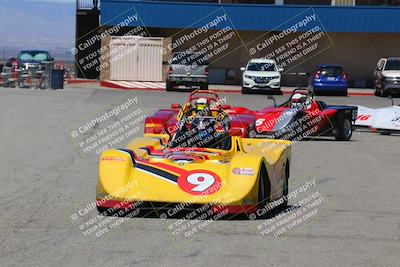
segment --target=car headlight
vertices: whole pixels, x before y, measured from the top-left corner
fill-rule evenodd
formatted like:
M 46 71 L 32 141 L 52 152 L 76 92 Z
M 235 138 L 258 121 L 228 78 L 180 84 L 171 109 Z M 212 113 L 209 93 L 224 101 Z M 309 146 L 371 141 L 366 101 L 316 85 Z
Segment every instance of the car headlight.
M 271 78 L 272 80 L 277 79 L 281 78 L 279 77 L 281 76 L 275 76 Z

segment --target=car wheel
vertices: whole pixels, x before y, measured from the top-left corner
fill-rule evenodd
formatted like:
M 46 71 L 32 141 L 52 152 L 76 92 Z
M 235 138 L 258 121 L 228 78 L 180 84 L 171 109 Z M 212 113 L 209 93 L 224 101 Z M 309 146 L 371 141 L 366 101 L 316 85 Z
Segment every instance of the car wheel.
M 382 130 L 378 131 L 380 133 L 378 134 L 385 135 L 391 135 L 391 132 L 386 130 Z
M 97 210 L 99 214 L 106 216 L 109 216 L 114 215 L 112 214 L 114 213 L 110 212 L 110 208 L 101 207 L 96 205 Z
M 173 83 L 169 81 L 167 81 L 166 86 L 166 91 L 173 91 Z
M 353 131 L 353 126 L 351 122 L 348 118 L 344 118 L 341 122 L 338 123 L 335 130 L 335 139 L 339 141 L 349 141 L 351 138 Z
M 258 198 L 258 209 L 263 209 L 269 201 L 270 195 L 270 187 L 268 175 L 266 167 L 262 163 L 259 175 L 259 179 Z
M 290 168 L 289 163 L 287 160 L 285 167 L 285 181 L 283 189 L 283 203 L 278 207 L 281 209 L 286 209 L 288 204 L 287 195 L 288 197 L 289 189 L 289 184 Z
M 242 88 L 241 92 L 242 90 L 242 94 L 249 94 L 249 90 L 247 88 L 243 87 Z
M 246 138 L 255 138 L 257 134 L 256 135 L 255 127 L 255 123 L 252 123 L 247 129 Z
M 387 96 L 387 92 L 385 92 L 385 88 L 386 90 L 385 86 L 381 86 L 380 92 L 380 96 L 385 97 Z
M 348 96 L 348 90 L 346 90 L 341 94 L 344 96 Z

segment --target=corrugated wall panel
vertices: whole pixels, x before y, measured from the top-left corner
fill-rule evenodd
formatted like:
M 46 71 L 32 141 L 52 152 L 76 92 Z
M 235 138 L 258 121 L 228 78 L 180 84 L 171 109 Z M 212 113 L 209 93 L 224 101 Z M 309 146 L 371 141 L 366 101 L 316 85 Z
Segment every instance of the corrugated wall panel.
M 229 17 L 229 21 L 217 25 L 214 29 L 221 29 L 227 26 L 231 26 L 238 30 L 252 30 L 256 31 L 285 30 L 287 25 L 279 26 L 289 19 L 293 19 L 297 15 L 311 8 L 318 16 L 326 31 L 331 32 L 377 32 L 387 33 L 400 32 L 400 7 L 387 7 L 383 6 L 375 7 L 357 6 L 353 7 L 339 6 L 309 6 L 285 5 L 281 6 L 277 5 L 237 4 L 226 4 L 171 2 L 156 2 L 121 0 L 102 0 L 101 21 L 102 25 L 116 25 L 125 19 L 128 14 L 136 13 L 140 16 L 140 20 L 130 22 L 130 26 L 140 26 L 160 28 L 198 28 L 210 14 L 226 13 Z M 195 21 L 201 21 L 197 25 Z

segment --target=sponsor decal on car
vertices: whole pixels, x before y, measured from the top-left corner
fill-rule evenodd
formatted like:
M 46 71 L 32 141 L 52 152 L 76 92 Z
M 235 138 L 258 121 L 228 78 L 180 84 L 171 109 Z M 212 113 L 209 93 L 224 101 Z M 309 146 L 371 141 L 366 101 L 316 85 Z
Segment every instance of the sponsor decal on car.
M 253 176 L 254 174 L 254 169 L 252 168 L 235 168 L 232 170 L 233 174 L 238 175 Z
M 122 162 L 126 161 L 125 159 L 113 156 L 104 156 L 100 158 L 100 161 L 118 161 Z

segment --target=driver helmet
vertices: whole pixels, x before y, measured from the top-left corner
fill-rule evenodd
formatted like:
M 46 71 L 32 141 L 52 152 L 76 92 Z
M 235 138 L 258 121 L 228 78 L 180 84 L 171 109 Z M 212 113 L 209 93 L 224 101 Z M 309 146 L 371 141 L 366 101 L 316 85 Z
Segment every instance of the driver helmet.
M 205 98 L 200 98 L 196 100 L 196 103 L 195 107 L 197 112 L 202 111 L 207 107 L 208 103 L 207 99 Z
M 302 94 L 297 93 L 295 94 L 294 94 L 291 100 L 291 108 L 301 108 L 304 104 L 306 101 L 306 96 Z

